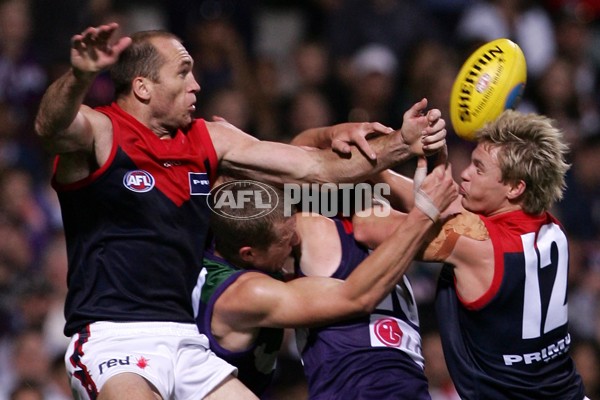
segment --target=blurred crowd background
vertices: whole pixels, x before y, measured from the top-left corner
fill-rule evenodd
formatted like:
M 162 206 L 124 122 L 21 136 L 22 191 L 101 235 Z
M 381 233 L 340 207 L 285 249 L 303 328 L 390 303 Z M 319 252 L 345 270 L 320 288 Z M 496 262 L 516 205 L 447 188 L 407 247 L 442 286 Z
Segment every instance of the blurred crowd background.
M 448 124 L 451 162 L 457 176 L 468 161 L 473 144 L 455 137 L 450 126 L 449 96 L 456 73 L 469 54 L 482 43 L 502 36 L 519 43 L 527 59 L 528 83 L 519 110 L 542 113 L 554 119 L 564 131 L 571 148 L 567 190 L 563 201 L 553 210 L 566 227 L 571 241 L 571 263 L 569 303 L 572 353 L 592 399 L 600 398 L 600 85 L 600 2 L 596 0 L 333 0 L 276 1 L 240 0 L 0 0 L 0 400 L 71 399 L 62 360 L 67 340 L 62 334 L 67 262 L 59 208 L 50 184 L 52 161 L 42 150 L 32 128 L 39 101 L 46 87 L 69 67 L 70 37 L 88 26 L 118 21 L 124 34 L 147 29 L 168 29 L 181 37 L 195 60 L 195 74 L 202 88 L 198 96 L 197 116 L 210 119 L 217 114 L 260 139 L 287 142 L 303 129 L 349 121 L 377 121 L 399 129 L 404 111 L 421 98 L 428 97 L 430 106 L 441 109 Z M 432 305 L 438 266 L 414 263 L 410 273 L 420 309 L 426 367 L 434 400 L 456 399 L 441 353 Z M 276 383 L 268 399 L 304 399 L 307 391 L 291 332 L 279 362 Z M 99 76 L 85 101 L 91 107 L 112 101 L 112 86 L 107 73 Z M 412 163 L 400 167 L 398 171 L 412 175 Z

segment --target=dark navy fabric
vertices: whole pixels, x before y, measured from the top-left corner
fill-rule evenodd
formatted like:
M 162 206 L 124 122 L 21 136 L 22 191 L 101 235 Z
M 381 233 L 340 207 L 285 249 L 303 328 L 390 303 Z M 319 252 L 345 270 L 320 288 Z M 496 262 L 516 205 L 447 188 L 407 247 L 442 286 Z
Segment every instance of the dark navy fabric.
M 428 390 L 428 383 L 423 371 L 423 363 L 416 305 L 408 279 L 404 278 L 397 286 L 378 306 L 376 310 L 370 315 L 318 328 L 297 330 L 297 338 L 309 387 L 309 399 L 340 399 L 405 399 L 409 400 L 431 399 Z M 369 250 L 356 242 L 352 233 L 351 226 L 345 221 L 335 219 L 342 245 L 342 260 L 339 267 L 332 276 L 343 280 L 368 256 Z M 326 292 L 317 295 L 327 296 Z
M 108 162 L 83 181 L 63 186 L 53 179 L 53 186 L 57 191 L 61 207 L 69 261 L 68 282 L 69 290 L 65 307 L 66 319 L 65 334 L 71 336 L 93 321 L 165 321 L 194 323 L 191 295 L 199 274 L 208 230 L 209 211 L 206 200 L 217 165 L 216 154 L 203 120 L 196 120 L 187 132 L 178 131 L 173 140 L 161 140 L 152 132 L 113 103 L 112 105 L 97 109 L 110 117 L 114 131 L 112 151 Z M 57 165 L 62 161 L 59 156 L 56 161 Z
M 465 399 L 548 399 L 581 400 L 584 396 L 584 389 L 580 378 L 568 353 L 571 338 L 568 331 L 567 308 L 568 252 L 567 239 L 561 226 L 549 213 L 534 217 L 518 211 L 487 218 L 482 217 L 494 245 L 495 271 L 491 289 L 479 299 L 471 303 L 462 303 L 456 291 L 452 266 L 445 265 L 439 278 L 436 301 L 436 310 L 447 365 L 458 392 Z

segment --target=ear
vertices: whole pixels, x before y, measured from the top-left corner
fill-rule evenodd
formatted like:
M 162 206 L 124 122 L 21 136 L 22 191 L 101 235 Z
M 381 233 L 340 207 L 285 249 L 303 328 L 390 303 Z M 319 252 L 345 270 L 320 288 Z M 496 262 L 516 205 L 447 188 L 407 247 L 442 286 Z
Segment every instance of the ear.
M 254 249 L 250 246 L 244 246 L 240 248 L 238 252 L 240 259 L 247 263 L 252 264 L 254 260 L 255 256 Z
M 136 77 L 132 83 L 132 90 L 137 97 L 143 100 L 149 101 L 152 90 L 152 83 L 149 79 L 142 77 Z
M 524 192 L 526 188 L 526 184 L 523 180 L 519 180 L 516 184 L 511 185 L 509 190 L 507 194 L 507 199 L 512 200 L 516 199 L 521 196 Z

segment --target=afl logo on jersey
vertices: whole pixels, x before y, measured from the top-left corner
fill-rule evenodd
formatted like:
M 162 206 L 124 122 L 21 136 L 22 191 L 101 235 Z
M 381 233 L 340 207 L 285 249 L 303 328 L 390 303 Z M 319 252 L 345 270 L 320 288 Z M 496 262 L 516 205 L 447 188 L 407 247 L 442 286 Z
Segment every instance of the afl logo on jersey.
M 124 176 L 123 181 L 124 186 L 128 189 L 134 192 L 140 193 L 144 193 L 150 191 L 154 187 L 155 183 L 154 177 L 146 171 L 142 170 L 136 170 L 134 171 L 130 171 Z

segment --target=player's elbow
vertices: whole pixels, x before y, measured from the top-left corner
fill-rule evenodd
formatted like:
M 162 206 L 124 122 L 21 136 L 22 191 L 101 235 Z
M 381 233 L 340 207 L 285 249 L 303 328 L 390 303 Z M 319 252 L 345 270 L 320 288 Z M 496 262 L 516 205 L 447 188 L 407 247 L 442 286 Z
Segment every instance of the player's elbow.
M 43 139 L 44 138 L 48 137 L 50 135 L 50 131 L 47 126 L 44 122 L 42 117 L 38 114 L 34 122 L 34 130 L 37 136 Z
M 367 315 L 373 312 L 376 308 L 379 302 L 377 298 L 369 293 L 365 293 L 352 299 L 351 304 L 352 315 L 357 317 Z
M 304 176 L 303 180 L 322 184 L 327 183 L 351 183 L 361 181 L 366 177 L 363 166 L 358 164 L 351 163 L 343 158 L 351 157 L 335 153 L 330 149 L 321 149 L 306 152 L 308 156 L 302 164 L 301 170 Z
M 374 296 L 368 294 L 360 297 L 357 302 L 357 311 L 360 315 L 364 315 L 371 314 L 376 308 L 379 302 Z
M 44 122 L 41 118 L 36 118 L 34 125 L 34 129 L 36 134 L 40 140 L 41 145 L 45 151 L 54 154 L 59 152 L 55 148 L 55 140 L 56 132 L 50 128 L 48 124 Z
M 298 170 L 299 173 L 298 180 L 302 181 L 307 182 L 322 184 L 339 181 L 333 172 L 328 168 L 327 163 L 320 159 L 312 158 L 302 169 Z
M 360 283 L 356 284 L 351 278 L 341 285 L 339 295 L 334 296 L 341 300 L 338 303 L 344 311 L 345 318 L 351 318 L 364 316 L 369 314 L 375 310 L 381 299 L 377 296 L 380 294 L 377 289 L 365 286 Z

